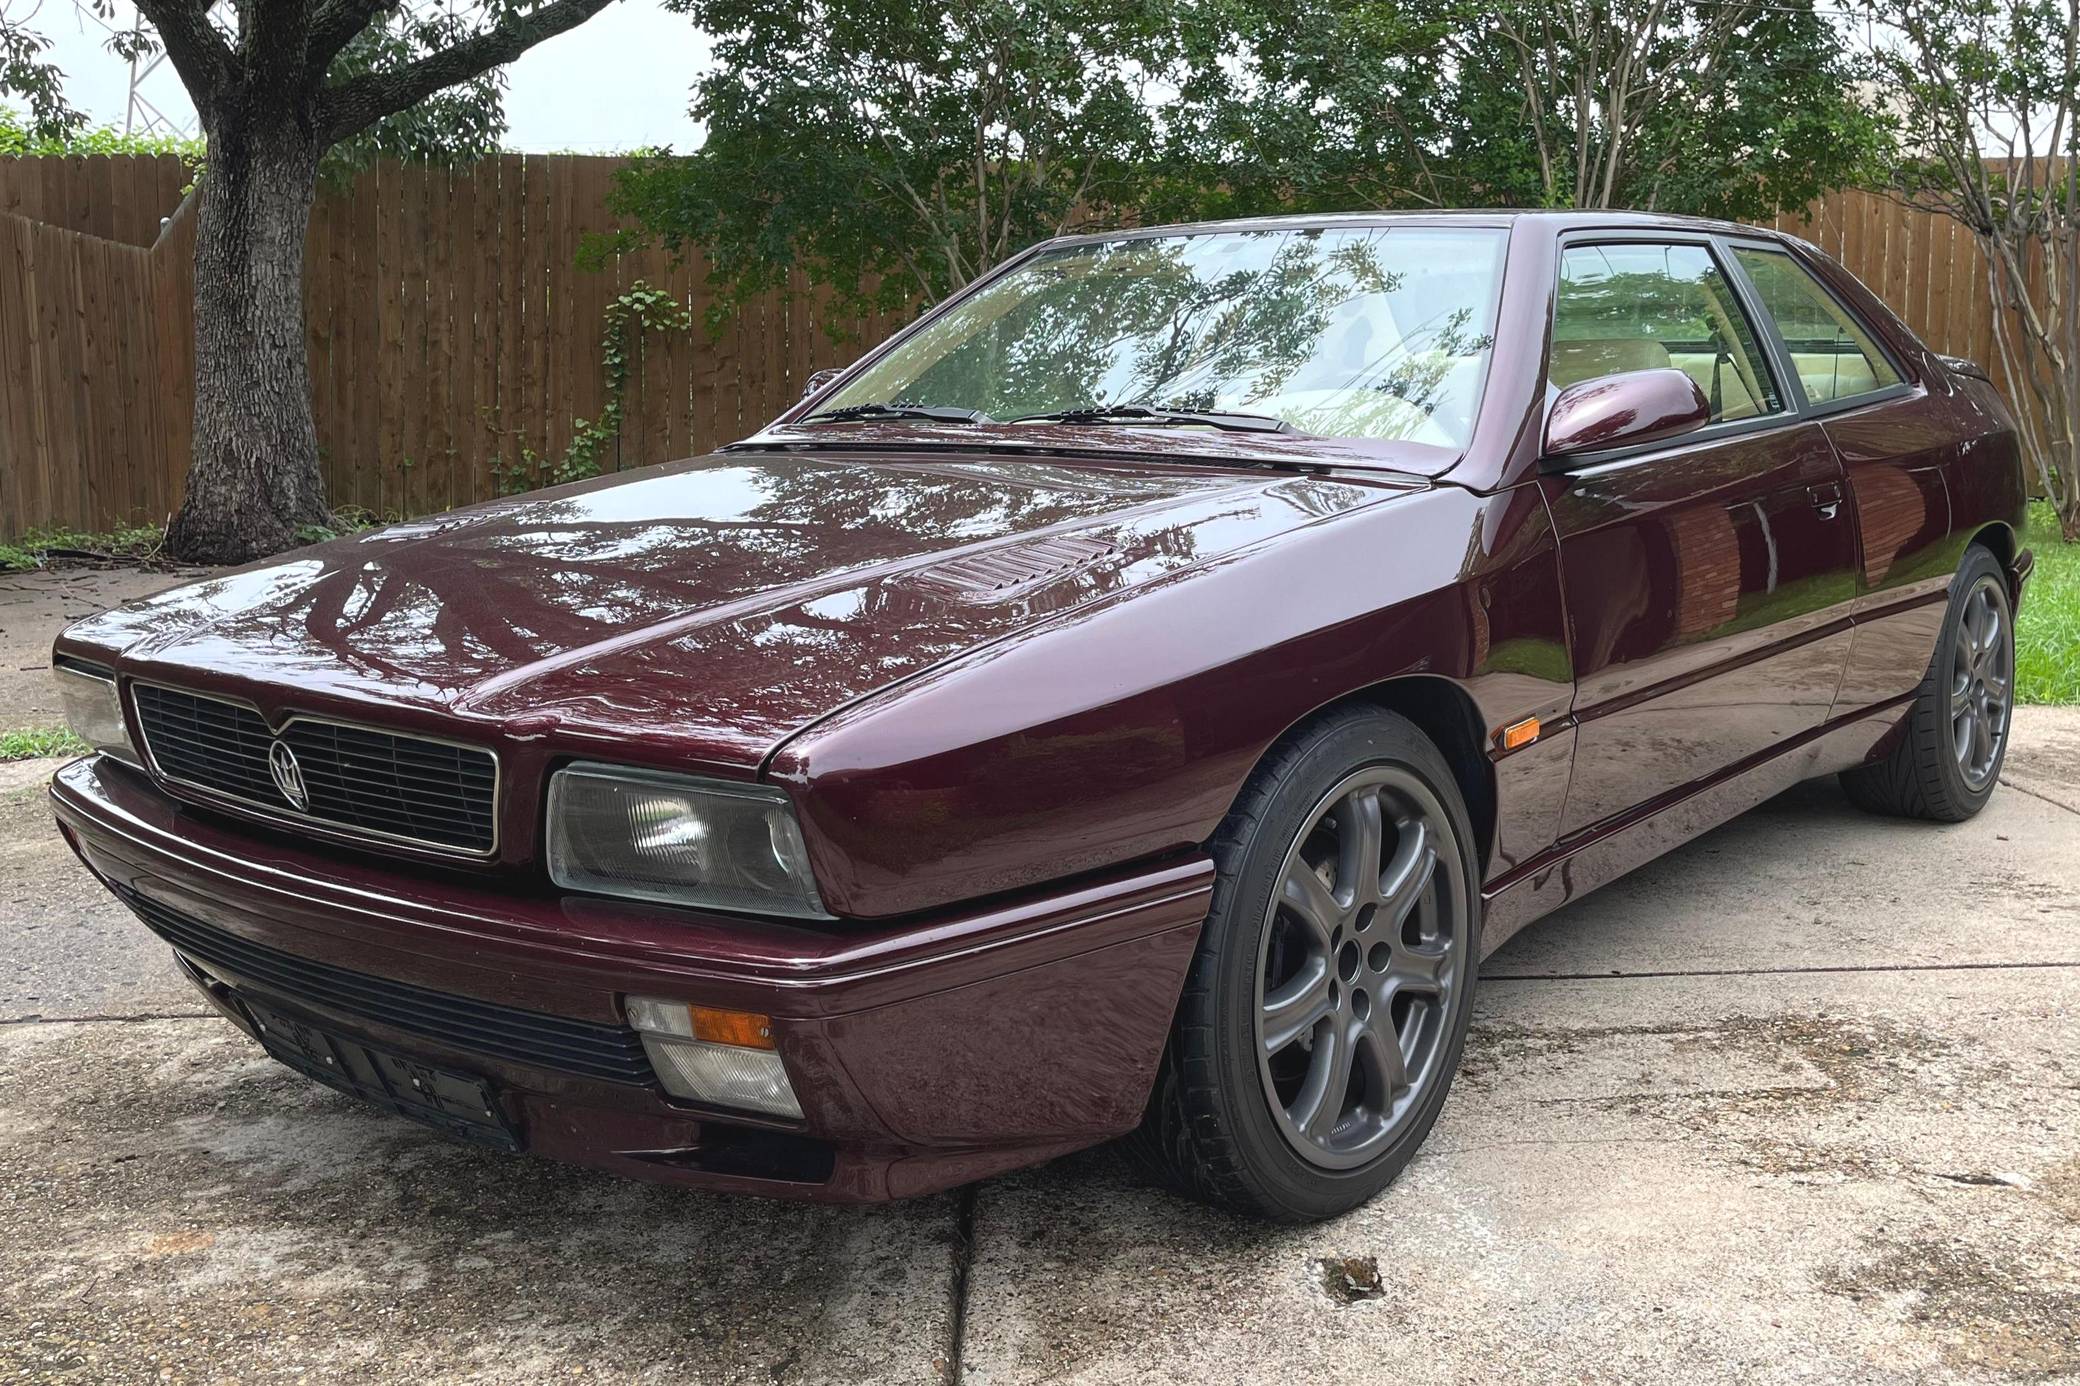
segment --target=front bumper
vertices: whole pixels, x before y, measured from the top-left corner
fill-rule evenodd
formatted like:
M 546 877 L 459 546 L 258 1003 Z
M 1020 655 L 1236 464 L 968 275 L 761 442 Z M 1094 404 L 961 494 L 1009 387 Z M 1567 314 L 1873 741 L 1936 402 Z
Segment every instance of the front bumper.
M 63 832 L 90 869 L 173 943 L 189 976 L 236 1022 L 251 1029 L 240 995 L 287 1007 L 332 1031 L 491 1082 L 530 1152 L 643 1177 L 735 1191 L 866 1202 L 925 1194 L 1111 1138 L 1139 1121 L 1212 888 L 1211 862 L 1196 856 L 1007 903 L 909 921 L 813 927 L 518 890 L 451 876 L 413 873 L 247 832 L 178 805 L 130 768 L 91 756 L 59 771 L 50 793 Z M 768 1014 L 805 1117 L 798 1123 L 704 1110 L 667 1098 L 642 1064 L 617 1069 L 611 1050 L 626 1032 L 619 999 L 637 992 Z M 571 1035 L 595 1046 L 571 1059 Z

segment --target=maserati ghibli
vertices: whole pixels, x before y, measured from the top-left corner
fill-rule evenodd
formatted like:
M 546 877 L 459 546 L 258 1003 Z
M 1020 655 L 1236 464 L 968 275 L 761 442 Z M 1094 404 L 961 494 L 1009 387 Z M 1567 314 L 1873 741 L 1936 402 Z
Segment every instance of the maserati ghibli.
M 1977 365 L 1936 354 L 1813 245 L 1744 226 L 1646 215 L 1536 212 L 1283 218 L 1053 239 L 1005 263 L 720 452 L 352 534 L 75 623 L 52 660 L 87 755 L 57 772 L 50 794 L 63 835 L 228 1020 L 294 1070 L 463 1140 L 718 1190 L 851 1202 L 918 1196 L 1112 1139 L 1187 1193 L 1273 1220 L 1334 1216 L 1386 1187 L 1434 1125 L 1460 1057 L 1481 959 L 1539 917 L 1804 779 L 1832 775 L 1859 806 L 1912 819 L 1962 820 L 1994 793 L 2009 734 L 2024 488 L 2012 418 Z

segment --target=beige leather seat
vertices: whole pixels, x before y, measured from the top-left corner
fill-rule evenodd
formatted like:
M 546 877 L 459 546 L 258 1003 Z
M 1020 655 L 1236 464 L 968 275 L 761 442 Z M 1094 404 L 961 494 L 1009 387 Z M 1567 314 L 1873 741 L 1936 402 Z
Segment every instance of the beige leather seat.
M 1818 401 L 1838 399 L 1864 393 L 1878 388 L 1880 383 L 1870 363 L 1863 355 L 1855 353 L 1794 353 L 1793 359 L 1809 398 Z
M 1682 353 L 1673 363 L 1688 374 L 1708 400 L 1717 400 L 1716 417 L 1722 419 L 1742 419 L 1763 412 L 1762 407 L 1733 364 L 1721 360 L 1714 352 Z
M 1549 369 L 1552 383 L 1561 388 L 1586 380 L 1623 372 L 1668 367 L 1671 363 L 1670 355 L 1662 343 L 1650 338 L 1619 338 L 1615 339 L 1557 339 L 1553 341 Z

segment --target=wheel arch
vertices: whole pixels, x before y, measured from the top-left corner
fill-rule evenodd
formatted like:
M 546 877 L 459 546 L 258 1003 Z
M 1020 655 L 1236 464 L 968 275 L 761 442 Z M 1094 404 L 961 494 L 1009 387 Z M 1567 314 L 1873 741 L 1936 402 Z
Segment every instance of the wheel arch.
M 1982 525 L 1969 537 L 1968 546 L 1975 545 L 1987 548 L 1999 562 L 2004 571 L 2011 572 L 2018 549 L 2017 534 L 2007 522 L 1995 520 Z
M 1484 875 L 1494 845 L 1498 816 L 1497 786 L 1493 766 L 1486 753 L 1485 728 L 1473 698 L 1451 678 L 1434 674 L 1403 674 L 1354 690 L 1314 709 L 1275 738 L 1251 768 L 1251 774 L 1292 735 L 1326 713 L 1345 707 L 1370 707 L 1393 712 L 1411 721 L 1437 748 L 1451 768 L 1473 828 L 1477 859 Z
M 1967 544 L 1967 551 L 1971 546 L 1983 547 L 1992 554 L 2004 575 L 2011 603 L 2019 609 L 2022 593 L 2022 582 L 2026 569 L 2018 569 L 2018 559 L 2023 556 L 2020 536 L 2014 526 L 2005 521 L 1995 520 L 1985 523 L 1973 532 Z

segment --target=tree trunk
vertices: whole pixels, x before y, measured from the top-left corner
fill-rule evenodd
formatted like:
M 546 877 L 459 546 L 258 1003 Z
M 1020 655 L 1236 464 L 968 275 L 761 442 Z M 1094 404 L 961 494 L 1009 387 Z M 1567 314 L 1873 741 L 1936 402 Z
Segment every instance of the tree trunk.
M 168 548 L 182 560 L 217 563 L 244 562 L 294 546 L 309 528 L 331 526 L 315 437 L 304 312 L 304 252 L 321 148 L 304 113 L 258 110 L 261 103 L 232 102 L 207 128 L 209 155 L 201 186 L 194 268 L 195 314 L 194 441 L 184 503 L 169 529 Z

